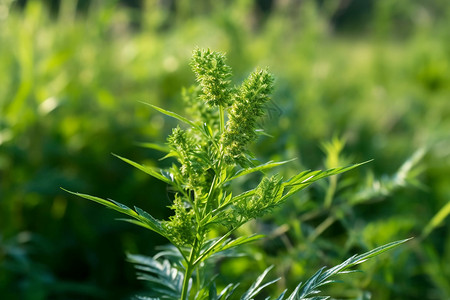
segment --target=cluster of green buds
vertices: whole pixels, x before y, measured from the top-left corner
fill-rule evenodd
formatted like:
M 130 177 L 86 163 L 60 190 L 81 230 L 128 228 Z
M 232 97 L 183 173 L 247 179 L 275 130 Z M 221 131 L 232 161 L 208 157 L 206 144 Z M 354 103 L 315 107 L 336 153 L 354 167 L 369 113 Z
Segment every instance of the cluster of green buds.
M 255 70 L 239 87 L 231 87 L 231 69 L 225 62 L 225 56 L 221 53 L 208 50 L 194 50 L 191 65 L 200 87 L 187 89 L 182 97 L 192 106 L 198 108 L 193 114 L 199 121 L 209 127 L 210 136 L 206 138 L 199 130 L 194 127 L 184 130 L 179 127 L 174 128 L 167 141 L 170 151 L 167 156 L 176 157 L 179 164 L 174 164 L 170 170 L 171 177 L 180 185 L 171 208 L 175 214 L 163 223 L 163 227 L 172 241 L 180 246 L 191 245 L 194 238 L 191 234 L 198 229 L 202 211 L 216 210 L 225 194 L 211 187 L 218 187 L 226 169 L 238 165 L 245 167 L 250 165 L 248 145 L 256 139 L 257 118 L 264 114 L 264 105 L 268 102 L 273 86 L 273 76 L 265 69 Z M 281 177 L 264 178 L 253 194 L 230 206 L 215 217 L 216 222 L 236 228 L 242 222 L 262 215 L 275 205 L 274 200 L 281 190 Z M 216 127 L 217 122 L 221 125 Z M 231 217 L 231 222 L 227 221 Z
M 209 106 L 219 106 L 221 110 L 226 110 L 228 114 L 228 120 L 221 133 L 221 137 L 220 141 L 222 146 L 223 156 L 228 163 L 236 163 L 242 165 L 247 165 L 246 160 L 247 146 L 256 139 L 257 135 L 255 131 L 257 123 L 257 119 L 264 114 L 263 110 L 265 105 L 270 99 L 270 95 L 273 89 L 274 77 L 265 69 L 258 69 L 251 73 L 249 77 L 238 87 L 230 87 L 231 68 L 225 62 L 225 56 L 217 52 L 213 52 L 209 50 L 195 50 L 193 56 L 191 64 L 192 68 L 201 87 L 202 93 L 200 96 Z
M 172 206 L 169 207 L 175 212 L 168 220 L 162 222 L 162 226 L 168 237 L 171 240 L 177 245 L 181 245 L 183 246 L 188 245 L 192 246 L 195 236 L 195 230 L 197 226 L 193 209 L 188 206 L 187 202 L 182 199 L 180 195 L 176 195 L 175 199 Z
M 243 201 L 239 201 L 235 206 L 235 210 L 239 215 L 241 219 L 245 221 L 256 218 L 261 217 L 267 213 L 272 209 L 278 205 L 281 198 L 283 192 L 282 179 L 280 176 L 276 175 L 269 178 L 268 177 L 264 177 L 256 189 L 254 195 L 244 198 Z
M 266 70 L 260 69 L 253 72 L 244 82 L 235 94 L 234 100 L 231 107 L 228 112 L 228 121 L 226 124 L 226 128 L 222 136 L 222 143 L 224 147 L 226 161 L 234 160 L 242 165 L 245 160 L 245 154 L 248 145 L 255 140 L 257 136 L 255 131 L 257 123 L 257 118 L 265 114 L 263 110 L 265 104 L 270 100 L 270 95 L 273 89 L 274 77 Z
M 191 64 L 192 69 L 202 89 L 203 94 L 199 97 L 211 106 L 218 106 L 227 107 L 230 103 L 231 97 L 230 82 L 229 78 L 231 77 L 231 67 L 225 64 L 226 58 L 222 53 L 211 51 L 209 49 L 205 50 L 196 49 L 193 53 Z

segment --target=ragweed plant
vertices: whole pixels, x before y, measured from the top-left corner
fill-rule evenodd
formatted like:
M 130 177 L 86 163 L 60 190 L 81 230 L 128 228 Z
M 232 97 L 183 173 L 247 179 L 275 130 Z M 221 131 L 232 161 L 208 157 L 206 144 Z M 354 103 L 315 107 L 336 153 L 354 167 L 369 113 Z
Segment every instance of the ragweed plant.
M 265 69 L 257 69 L 238 87 L 231 86 L 231 68 L 227 65 L 223 54 L 207 50 L 194 50 L 191 65 L 199 86 L 185 91 L 184 98 L 191 109 L 191 118 L 148 104 L 153 109 L 180 121 L 182 126 L 175 127 L 167 139 L 167 147 L 156 146 L 158 150 L 165 149 L 167 153 L 165 158 L 175 158 L 176 162 L 170 168 L 162 170 L 142 165 L 122 157 L 117 157 L 150 175 L 166 183 L 175 194 L 171 207 L 173 213 L 167 220 L 157 220 L 150 214 L 137 207 L 133 209 L 115 201 L 78 193 L 74 194 L 99 203 L 122 213 L 130 217 L 122 220 L 144 227 L 165 237 L 172 245 L 153 258 L 134 255 L 129 256 L 130 261 L 136 263 L 140 278 L 151 282 L 153 287 L 152 297 L 164 299 L 228 299 L 233 293 L 237 285 L 230 284 L 218 292 L 213 280 L 209 280 L 209 262 L 226 255 L 234 247 L 260 239 L 261 235 L 242 236 L 231 238 L 233 232 L 248 221 L 268 214 L 293 194 L 307 187 L 317 180 L 353 169 L 361 164 L 320 171 L 303 171 L 287 179 L 279 175 L 266 176 L 266 171 L 290 161 L 260 163 L 248 148 L 258 138 L 257 121 L 263 114 L 274 86 L 274 77 Z M 304 283 L 300 283 L 287 299 L 325 299 L 328 297 L 314 296 L 319 292 L 317 288 L 331 282 L 332 276 L 339 274 L 371 257 L 402 243 L 406 240 L 385 245 L 362 255 L 354 256 L 338 266 L 327 270 L 322 269 Z M 262 179 L 254 188 L 236 195 L 232 189 L 233 183 L 239 178 L 255 172 L 262 173 Z M 277 280 L 262 284 L 270 266 L 240 298 L 252 299 L 265 287 Z M 284 299 L 285 291 L 275 299 Z M 226 233 L 220 236 L 213 236 L 221 231 Z M 221 227 L 227 230 L 214 230 Z

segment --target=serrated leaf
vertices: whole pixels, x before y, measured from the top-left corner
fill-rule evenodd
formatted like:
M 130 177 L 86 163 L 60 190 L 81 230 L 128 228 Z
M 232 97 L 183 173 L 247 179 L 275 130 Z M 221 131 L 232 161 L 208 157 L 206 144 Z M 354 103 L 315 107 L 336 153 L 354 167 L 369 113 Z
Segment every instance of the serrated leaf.
M 129 207 L 121 203 L 108 198 L 107 200 L 110 201 L 116 205 L 124 210 L 132 210 Z
M 273 168 L 278 166 L 283 165 L 292 161 L 296 159 L 292 159 L 286 161 L 276 162 L 270 161 L 264 164 L 262 164 L 252 168 L 248 168 L 240 170 L 232 177 L 227 180 L 227 181 L 231 181 L 242 176 L 253 173 L 259 171 L 261 171 Z
M 317 174 L 323 171 L 319 170 L 313 171 L 309 170 L 305 170 L 289 179 L 286 183 L 286 185 L 293 185 L 302 183 L 306 182 Z
M 304 172 L 300 173 L 301 177 L 297 178 L 298 175 L 293 177 L 292 179 L 288 181 L 288 184 L 291 185 L 302 184 L 316 181 L 323 178 L 334 175 L 337 175 L 348 171 L 367 163 L 371 161 L 371 160 L 368 161 L 343 167 L 341 167 L 330 169 L 324 171 L 318 170 L 320 171 L 315 171 L 309 172 L 309 174 Z M 306 176 L 306 175 L 310 175 L 311 176 Z
M 360 255 L 354 255 L 346 260 L 342 263 L 327 270 L 323 268 L 319 270 L 309 279 L 304 283 L 299 283 L 293 293 L 285 300 L 295 300 L 318 299 L 326 299 L 330 297 L 326 296 L 319 296 L 311 298 L 308 297 L 320 292 L 317 288 L 337 281 L 329 278 L 338 274 L 345 274 L 349 272 L 347 270 L 371 258 L 397 246 L 410 240 L 411 238 L 393 242 L 376 248 Z
M 249 289 L 241 296 L 241 300 L 249 300 L 251 299 L 260 292 L 262 288 L 266 287 L 266 286 L 275 282 L 279 280 L 280 279 L 277 279 L 268 283 L 267 283 L 260 287 L 261 284 L 264 279 L 269 271 L 273 268 L 273 266 L 269 266 L 271 267 L 266 268 L 263 273 L 259 276 Z
M 284 183 L 285 188 L 290 188 L 286 194 L 279 200 L 282 201 L 298 191 L 303 189 L 307 187 L 316 181 L 333 175 L 337 175 L 342 173 L 353 169 L 371 161 L 366 161 L 366 162 L 355 164 L 348 166 L 335 168 L 323 171 L 319 170 L 315 171 L 304 171 L 295 176 L 294 176 Z
M 165 260 L 160 261 L 148 256 L 127 254 L 128 261 L 129 261 L 135 264 L 135 268 L 139 270 L 138 275 L 138 279 L 146 281 L 150 283 L 151 291 L 158 294 L 159 299 L 180 299 L 181 292 L 184 276 L 183 272 L 173 267 L 169 261 L 164 259 Z
M 412 239 L 413 238 L 409 238 L 403 240 L 392 242 L 382 246 L 376 248 L 370 251 L 360 255 L 356 256 L 354 264 L 353 262 L 350 267 L 361 263 L 361 262 L 378 255 L 399 245 L 408 241 Z
M 156 230 L 156 229 L 160 231 L 160 234 L 163 234 L 163 230 L 160 222 L 148 213 L 145 211 L 137 207 L 135 207 L 135 209 L 139 216 L 141 217 L 143 217 L 139 219 L 142 220 L 142 218 L 146 219 L 142 221 L 144 221 L 150 226 Z

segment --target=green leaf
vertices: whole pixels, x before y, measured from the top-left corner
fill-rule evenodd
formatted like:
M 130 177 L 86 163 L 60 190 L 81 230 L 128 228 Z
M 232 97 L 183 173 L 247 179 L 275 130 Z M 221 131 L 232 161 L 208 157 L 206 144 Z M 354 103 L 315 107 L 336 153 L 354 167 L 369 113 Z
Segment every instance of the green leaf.
M 212 140 L 214 135 L 213 131 L 210 126 L 207 125 L 209 124 L 203 123 L 203 127 L 202 127 L 204 134 L 210 138 Z
M 115 201 L 111 199 L 108 199 L 106 200 L 110 201 L 119 207 L 124 210 L 132 210 L 129 207 L 119 202 Z
M 241 236 L 236 239 L 225 242 L 218 250 L 219 251 L 224 251 L 232 248 L 237 246 L 252 242 L 260 239 L 264 237 L 264 235 L 252 235 L 250 236 Z
M 355 256 L 355 261 L 350 264 L 348 268 L 352 267 L 363 262 L 368 259 L 378 255 L 397 246 L 406 242 L 412 239 L 413 238 L 407 238 L 409 239 L 405 239 L 398 241 L 392 242 L 382 246 L 376 248 L 370 251 L 360 255 Z
M 294 193 L 307 187 L 316 181 L 324 178 L 342 173 L 353 169 L 371 161 L 366 161 L 366 162 L 355 164 L 348 166 L 335 168 L 324 171 L 319 170 L 313 171 L 304 171 L 294 176 L 284 183 L 284 186 L 291 189 L 280 199 L 280 202 L 284 200 Z
M 282 300 L 283 299 L 285 294 L 287 291 L 287 289 L 286 289 L 274 300 Z
M 231 203 L 236 203 L 241 200 L 245 198 L 249 197 L 255 194 L 256 190 L 257 189 L 253 189 L 244 192 L 232 198 L 231 199 Z
M 167 237 L 159 221 L 154 218 L 149 214 L 140 209 L 137 208 L 137 212 L 131 209 L 125 205 L 120 203 L 113 200 L 107 200 L 97 197 L 93 196 L 70 191 L 63 188 L 63 190 L 74 195 L 96 202 L 126 215 L 133 217 L 135 219 L 119 219 L 121 220 L 135 224 L 144 227 L 153 231 L 165 237 Z
M 271 137 L 269 138 L 274 138 L 274 136 L 269 134 L 262 129 L 255 129 L 255 132 L 257 135 Z
M 122 213 L 133 217 L 137 217 L 138 215 L 135 211 L 131 209 L 124 205 L 114 201 L 114 202 L 110 200 L 106 200 L 101 198 L 89 195 L 70 191 L 62 188 L 65 191 L 74 195 L 93 201 L 101 204 L 107 207 Z
M 200 129 L 198 125 L 186 118 L 176 113 L 169 111 L 166 110 L 151 104 L 144 102 L 140 102 L 151 107 L 166 115 L 174 118 L 189 125 L 193 127 L 193 128 Z
M 393 242 L 379 247 L 360 255 L 354 255 L 342 263 L 327 270 L 324 267 L 319 270 L 310 278 L 304 283 L 299 283 L 293 293 L 285 300 L 305 300 L 310 299 L 311 296 L 320 292 L 317 288 L 335 282 L 335 280 L 330 280 L 331 277 L 340 274 L 345 274 L 349 272 L 348 270 L 358 264 L 362 263 L 367 260 L 397 246 L 410 240 L 411 238 Z M 327 296 L 317 296 L 311 299 L 324 299 L 330 298 Z
M 158 169 L 142 165 L 126 158 L 120 156 L 113 153 L 114 156 L 131 165 L 142 171 L 155 178 L 172 185 L 175 183 L 168 178 L 164 176 L 159 172 L 157 171 Z
M 255 167 L 251 168 L 242 169 L 235 173 L 235 175 L 227 180 L 227 182 L 248 174 L 273 168 L 278 166 L 283 165 L 292 161 L 296 159 L 292 159 L 290 160 L 280 162 L 276 162 L 270 161 L 264 164 L 259 165 Z
M 155 231 L 155 229 L 146 222 L 142 222 L 141 220 L 130 219 L 124 218 L 118 218 L 117 220 L 126 222 L 137 225 L 144 228 L 149 229 L 153 231 Z
M 229 234 L 223 236 L 219 239 L 214 242 L 211 246 L 204 250 L 194 263 L 195 265 L 205 260 L 215 254 L 241 245 L 255 241 L 264 237 L 264 235 L 260 235 L 242 236 L 238 238 L 233 240 L 229 239 L 225 240 L 229 235 Z
M 289 185 L 295 185 L 300 184 L 311 183 L 320 179 L 330 176 L 339 174 L 353 169 L 367 163 L 371 161 L 371 160 L 357 164 L 353 164 L 345 167 L 340 167 L 331 169 L 324 171 L 318 170 L 320 171 L 315 171 L 307 173 L 303 172 L 291 178 L 288 182 Z
M 198 264 L 199 263 L 204 260 L 211 255 L 215 248 L 220 247 L 220 245 L 231 233 L 231 231 L 230 231 L 218 239 L 209 247 L 204 251 L 202 253 L 196 260 L 193 264 L 194 265 Z
M 239 283 L 237 284 L 228 284 L 221 292 L 218 296 L 218 299 L 222 299 L 226 300 L 227 299 L 233 294 L 235 290 L 239 285 Z
M 138 271 L 138 279 L 146 281 L 150 283 L 151 291 L 157 294 L 155 299 L 180 299 L 184 275 L 182 270 L 180 270 L 171 264 L 169 260 L 165 259 L 161 260 L 146 256 L 127 254 L 127 260 L 136 265 L 134 266 Z
M 170 152 L 170 148 L 168 146 L 164 145 L 162 145 L 154 143 L 143 142 L 141 143 L 136 143 L 137 145 L 142 147 L 144 148 L 153 149 L 158 151 L 167 153 Z
M 139 214 L 139 219 L 149 225 L 152 229 L 156 231 L 162 235 L 164 235 L 163 233 L 164 231 L 162 227 L 160 222 L 148 213 L 145 211 L 137 207 L 135 207 L 136 212 Z
M 261 274 L 247 291 L 241 296 L 241 300 L 249 300 L 256 296 L 261 290 L 267 286 L 272 284 L 279 280 L 280 278 L 271 281 L 266 283 L 261 286 L 261 284 L 267 274 L 273 267 L 274 266 L 270 266 Z
M 217 291 L 216 286 L 214 282 L 211 283 L 213 284 L 210 284 L 208 299 L 211 300 L 215 300 L 219 299 L 217 297 Z

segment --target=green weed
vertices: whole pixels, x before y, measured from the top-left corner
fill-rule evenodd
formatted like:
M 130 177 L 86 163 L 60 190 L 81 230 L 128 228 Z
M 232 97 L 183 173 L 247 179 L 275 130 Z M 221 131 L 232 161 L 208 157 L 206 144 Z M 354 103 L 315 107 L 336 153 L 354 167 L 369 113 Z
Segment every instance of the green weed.
M 174 128 L 165 146 L 157 146 L 157 150 L 166 149 L 165 159 L 173 158 L 177 161 L 168 169 L 158 169 L 140 164 L 123 157 L 117 157 L 153 177 L 165 182 L 173 193 L 172 214 L 167 220 L 158 220 L 145 211 L 137 207 L 131 208 L 118 202 L 78 193 L 74 194 L 104 205 L 128 216 L 127 221 L 155 232 L 166 238 L 176 249 L 162 251 L 154 258 L 130 255 L 129 259 L 138 265 L 139 277 L 152 283 L 152 297 L 164 299 L 228 299 L 233 293 L 238 284 L 230 284 L 218 292 L 214 280 L 210 280 L 210 262 L 225 257 L 236 247 L 260 239 L 262 235 L 232 236 L 237 229 L 251 220 L 263 217 L 285 202 L 288 197 L 308 187 L 318 180 L 352 170 L 362 164 L 357 164 L 341 167 L 334 166 L 337 162 L 337 157 L 327 163 L 335 167 L 324 171 L 304 171 L 284 179 L 280 174 L 268 175 L 270 169 L 290 163 L 289 161 L 260 163 L 249 149 L 260 133 L 257 129 L 257 119 L 264 115 L 264 107 L 270 99 L 274 78 L 266 69 L 257 69 L 240 85 L 234 88 L 230 84 L 231 68 L 227 66 L 223 54 L 207 50 L 194 50 L 191 65 L 200 87 L 187 98 L 198 107 L 191 119 L 150 104 L 152 108 L 181 122 L 183 126 Z M 300 283 L 286 299 L 326 299 L 326 296 L 318 296 L 319 288 L 334 281 L 334 276 L 348 272 L 353 267 L 408 240 L 401 240 L 380 247 L 360 255 L 353 256 L 342 263 L 330 269 L 322 268 L 304 283 Z M 262 173 L 262 178 L 255 188 L 234 195 L 232 188 L 237 179 L 253 173 Z M 277 280 L 262 283 L 270 268 L 263 272 L 240 299 L 253 299 L 263 288 L 276 282 Z M 336 184 L 334 178 L 324 205 L 330 207 Z M 220 228 L 226 233 L 216 236 L 216 228 Z M 286 290 L 275 299 L 285 299 Z M 326 144 L 324 148 L 329 149 L 333 144 Z

